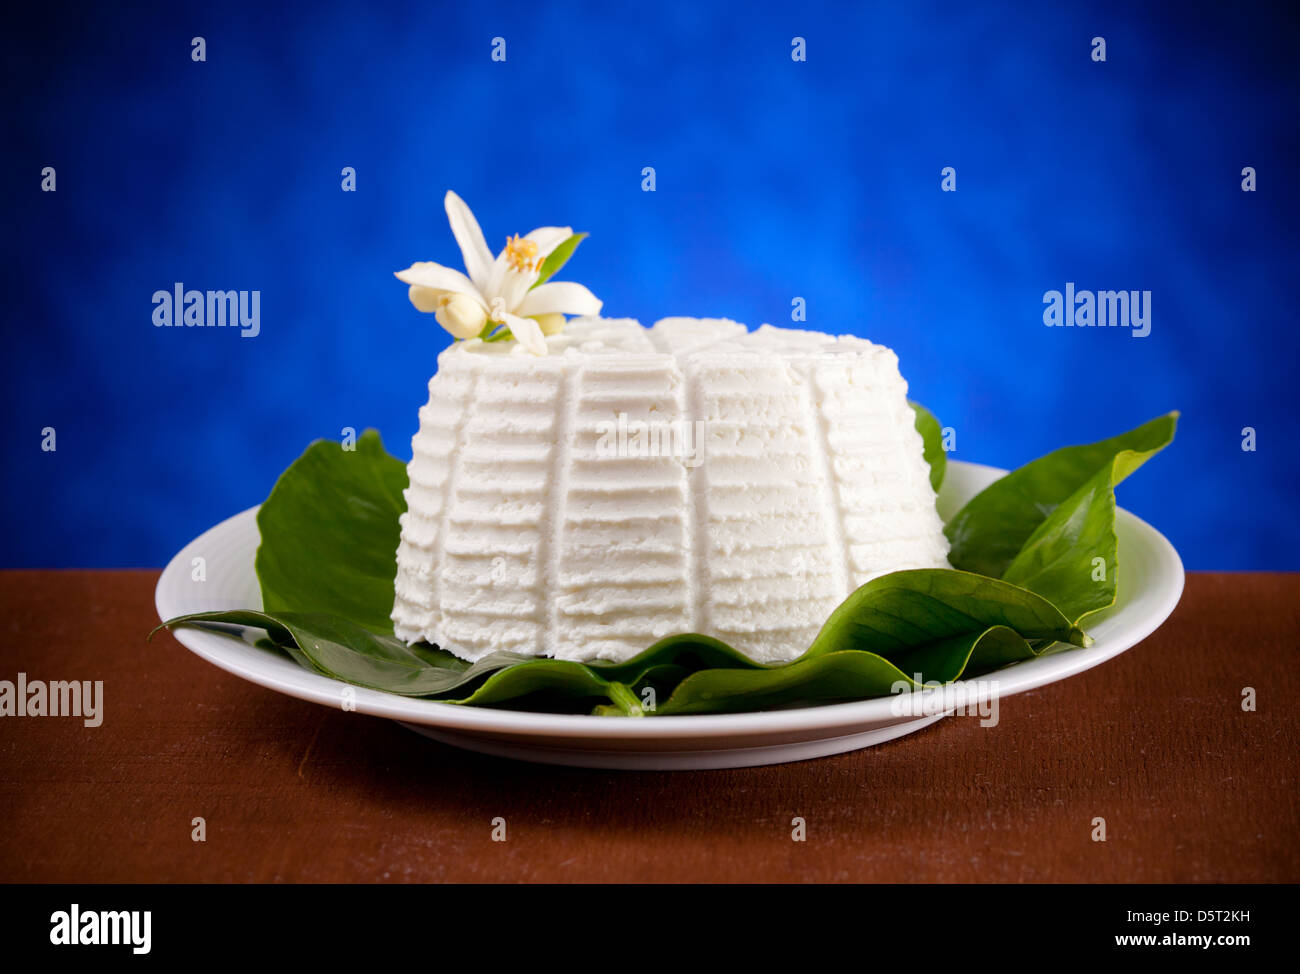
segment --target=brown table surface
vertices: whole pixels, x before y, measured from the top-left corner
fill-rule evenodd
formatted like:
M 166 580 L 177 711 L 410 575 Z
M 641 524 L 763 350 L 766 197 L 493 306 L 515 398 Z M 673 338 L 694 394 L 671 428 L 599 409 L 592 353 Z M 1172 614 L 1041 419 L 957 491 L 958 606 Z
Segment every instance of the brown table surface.
M 1296 789 L 1300 574 L 1191 574 L 1180 608 L 1156 634 L 1122 656 L 1064 682 L 1004 699 L 996 728 L 981 728 L 975 718 L 952 718 L 885 745 L 841 756 L 741 771 L 615 772 L 540 766 L 483 757 L 429 741 L 391 722 L 302 702 L 242 681 L 202 661 L 164 634 L 150 647 L 155 571 L 0 572 L 0 679 L 104 680 L 104 723 L 93 729 L 74 718 L 0 718 L 0 880 L 9 881 L 1278 881 L 1300 881 L 1300 804 Z M 492 819 L 508 820 L 508 842 L 491 842 Z M 807 821 L 807 842 L 791 842 L 791 818 Z M 206 819 L 207 842 L 191 840 L 191 819 Z M 1242 712 L 1242 690 L 1257 690 L 1257 711 Z M 1107 841 L 1091 840 L 1095 817 L 1106 819 Z

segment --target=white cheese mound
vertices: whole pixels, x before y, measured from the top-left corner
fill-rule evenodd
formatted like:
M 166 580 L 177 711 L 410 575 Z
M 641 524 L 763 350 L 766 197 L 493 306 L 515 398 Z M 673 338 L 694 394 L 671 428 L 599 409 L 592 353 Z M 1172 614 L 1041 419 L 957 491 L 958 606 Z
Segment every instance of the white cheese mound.
M 804 652 L 831 611 L 853 590 L 880 574 L 907 568 L 946 567 L 947 545 L 895 353 L 863 339 L 762 326 L 755 333 L 727 320 L 669 318 L 646 330 L 634 320 L 573 319 L 561 334 L 548 338 L 548 356 L 524 355 L 514 342 L 459 342 L 441 354 L 413 444 L 392 615 L 397 635 L 410 643 L 424 639 L 471 661 L 497 650 L 583 661 L 628 659 L 664 636 L 692 631 L 720 638 L 759 661 L 786 661 Z

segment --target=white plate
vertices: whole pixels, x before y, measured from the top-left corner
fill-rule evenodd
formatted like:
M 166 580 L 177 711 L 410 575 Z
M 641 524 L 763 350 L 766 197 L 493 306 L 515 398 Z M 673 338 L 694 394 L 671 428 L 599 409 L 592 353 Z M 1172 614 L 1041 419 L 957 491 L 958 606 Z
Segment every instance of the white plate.
M 744 714 L 629 718 L 553 715 L 467 707 L 393 695 L 356 687 L 307 671 L 290 660 L 230 636 L 184 627 L 175 630 L 175 638 L 202 658 L 239 677 L 298 698 L 393 719 L 435 740 L 488 754 L 544 763 L 620 769 L 693 769 L 743 767 L 800 760 L 865 748 L 922 728 L 942 718 L 941 690 L 848 703 Z M 1161 533 L 1121 508 L 1116 516 L 1121 559 L 1117 605 L 1089 619 L 1086 628 L 1096 641 L 1089 649 L 1056 649 L 1040 657 L 1008 666 L 972 683 L 953 684 L 948 692 L 967 692 L 966 707 L 1048 684 L 1087 670 L 1135 645 L 1158 627 L 1177 606 L 1185 577 L 1179 555 Z M 156 607 L 162 620 L 195 611 L 262 606 L 253 563 L 259 540 L 254 507 L 217 525 L 184 547 L 163 571 L 156 590 Z M 938 504 L 945 519 L 1005 471 L 981 465 L 951 461 Z M 194 579 L 197 558 L 204 559 L 203 582 Z

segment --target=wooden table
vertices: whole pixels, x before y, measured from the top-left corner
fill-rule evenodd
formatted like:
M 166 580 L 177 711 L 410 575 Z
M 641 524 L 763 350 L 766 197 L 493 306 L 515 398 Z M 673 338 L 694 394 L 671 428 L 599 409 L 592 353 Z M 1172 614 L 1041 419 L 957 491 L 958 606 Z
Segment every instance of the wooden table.
M 154 622 L 154 571 L 0 572 L 0 679 L 104 680 L 103 726 L 88 729 L 77 718 L 0 717 L 0 881 L 141 881 L 1289 881 L 1300 881 L 1300 801 L 1297 796 L 1300 574 L 1192 574 L 1180 608 L 1157 634 L 1125 654 L 1073 679 L 1002 701 L 999 725 L 982 729 L 975 718 L 954 718 L 875 749 L 802 763 L 735 771 L 639 773 L 565 769 L 497 760 L 435 744 L 393 723 L 287 698 L 218 671 L 163 634 L 150 646 L 143 638 Z M 807 842 L 791 841 L 791 819 L 806 819 Z M 493 818 L 506 819 L 508 841 L 492 842 Z M 1257 710 L 1242 711 L 1243 687 L 1257 693 Z M 206 822 L 206 842 L 192 840 L 196 816 Z M 1106 842 L 1093 841 L 1095 818 L 1105 818 Z

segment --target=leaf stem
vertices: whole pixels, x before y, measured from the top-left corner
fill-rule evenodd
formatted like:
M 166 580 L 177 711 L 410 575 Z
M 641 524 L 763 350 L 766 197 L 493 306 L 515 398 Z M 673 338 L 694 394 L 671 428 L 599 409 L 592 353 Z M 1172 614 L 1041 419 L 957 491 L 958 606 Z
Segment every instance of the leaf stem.
M 608 685 L 608 695 L 617 712 L 625 716 L 640 717 L 645 715 L 639 699 L 628 686 L 622 683 L 611 681 Z

